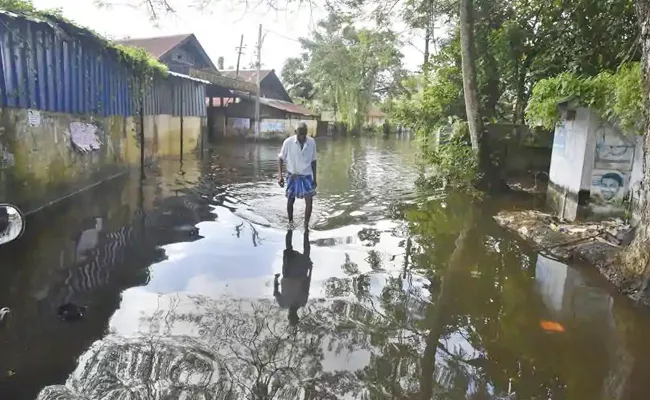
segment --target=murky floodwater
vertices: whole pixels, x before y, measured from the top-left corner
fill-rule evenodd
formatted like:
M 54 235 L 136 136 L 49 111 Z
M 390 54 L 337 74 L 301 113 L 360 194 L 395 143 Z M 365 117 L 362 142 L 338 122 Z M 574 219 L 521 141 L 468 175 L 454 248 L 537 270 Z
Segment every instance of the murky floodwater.
M 25 237 L 0 249 L 0 305 L 12 308 L 12 316 L 0 330 L 0 398 L 87 399 L 466 399 L 650 399 L 649 317 L 602 285 L 601 278 L 538 256 L 493 224 L 491 214 L 513 204 L 486 202 L 478 207 L 461 195 L 443 196 L 416 191 L 416 144 L 405 140 L 349 140 L 319 143 L 319 190 L 309 235 L 288 231 L 283 194 L 274 179 L 278 146 L 266 144 L 224 144 L 201 156 L 159 163 L 141 186 L 137 177 L 121 178 L 29 218 Z M 83 321 L 62 322 L 55 312 L 65 302 L 89 306 Z M 298 325 L 290 325 L 290 312 L 279 306 L 295 288 L 303 300 L 308 292 L 308 303 L 297 311 Z M 281 279 L 274 288 L 274 275 L 283 271 L 283 262 L 298 265 L 297 286 Z M 539 325 L 542 320 L 558 322 L 564 331 L 548 332 Z M 303 204 L 296 208 L 296 216 L 302 215 Z

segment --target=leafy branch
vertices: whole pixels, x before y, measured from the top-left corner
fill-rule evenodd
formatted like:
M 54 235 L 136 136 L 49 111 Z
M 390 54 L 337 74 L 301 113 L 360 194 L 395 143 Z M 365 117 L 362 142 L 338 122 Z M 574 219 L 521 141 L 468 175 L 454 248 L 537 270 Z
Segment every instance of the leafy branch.
M 644 105 L 642 91 L 638 89 L 643 86 L 641 65 L 637 62 L 622 65 L 615 73 L 603 72 L 593 77 L 585 77 L 572 73 L 564 73 L 557 76 L 541 80 L 534 85 L 531 98 L 526 111 L 526 120 L 531 125 L 539 125 L 552 130 L 560 119 L 558 103 L 569 99 L 584 107 L 588 107 L 598 110 L 602 118 L 618 125 L 625 131 L 642 134 Z

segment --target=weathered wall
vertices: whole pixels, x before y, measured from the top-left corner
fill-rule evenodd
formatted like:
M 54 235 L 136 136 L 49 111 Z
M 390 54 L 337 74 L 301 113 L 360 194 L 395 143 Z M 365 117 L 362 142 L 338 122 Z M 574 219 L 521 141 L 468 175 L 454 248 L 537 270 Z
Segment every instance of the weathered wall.
M 490 124 L 485 127 L 489 140 L 493 147 L 492 151 L 501 157 L 502 169 L 507 178 L 514 178 L 542 171 L 548 172 L 550 167 L 552 148 L 552 134 L 545 132 L 531 132 L 526 125 L 504 124 Z M 437 132 L 436 138 L 438 142 L 445 139 L 452 132 L 450 127 Z
M 139 149 L 136 139 L 136 129 L 133 118 L 117 116 L 109 117 L 74 117 L 68 114 L 47 112 L 40 112 L 40 117 L 38 121 L 33 117 L 31 125 L 27 109 L 0 109 L 0 144 L 3 148 L 4 160 L 0 169 L 0 197 L 4 201 L 15 203 L 25 212 L 31 211 L 92 184 L 100 182 L 124 171 L 131 165 L 139 163 Z M 70 124 L 74 122 L 85 122 L 98 128 L 97 137 L 101 144 L 99 149 L 86 152 L 81 151 L 71 142 Z
M 205 125 L 205 81 L 171 73 L 166 77 L 158 77 L 151 81 L 143 81 L 108 43 L 84 29 L 12 13 L 0 12 L 0 127 L 0 200 L 15 202 L 25 212 L 32 211 L 125 171 L 129 168 L 159 157 L 192 151 L 197 148 Z M 146 139 L 144 145 L 145 159 L 141 160 L 139 140 L 142 131 Z M 139 116 L 146 115 L 143 122 Z
M 200 146 L 200 141 L 202 137 L 202 131 L 205 129 L 207 122 L 206 118 L 198 117 L 183 117 L 181 122 L 181 117 L 168 115 L 144 115 L 145 149 L 147 161 L 152 163 L 157 157 L 178 156 L 182 153 L 186 154 L 197 150 Z
M 593 133 L 593 145 L 587 147 L 587 152 L 585 169 L 592 167 L 589 173 L 589 186 L 590 191 L 589 202 L 590 213 L 599 215 L 618 214 L 625 212 L 624 200 L 628 197 L 630 186 L 630 180 L 635 156 L 636 138 L 624 134 L 618 129 L 607 122 L 600 119 L 594 112 L 594 117 L 591 122 L 590 129 Z M 593 152 L 589 153 L 592 148 Z
M 583 175 L 587 145 L 589 138 L 589 129 L 590 111 L 585 108 L 577 108 L 573 120 L 563 120 L 556 128 L 554 137 L 549 176 L 547 199 L 548 204 L 562 216 L 569 220 L 575 220 L 578 216 L 578 204 L 583 201 L 579 199 L 581 190 L 587 184 L 583 182 Z
M 625 213 L 625 199 L 629 196 L 636 149 L 636 139 L 623 133 L 609 122 L 602 120 L 597 112 L 586 108 L 577 108 L 574 120 L 567 120 L 565 110 L 563 120 L 556 129 L 551 163 L 549 189 L 547 198 L 548 202 L 559 214 L 567 219 L 572 220 L 583 217 L 618 215 Z
M 300 119 L 291 117 L 287 119 L 279 119 L 263 118 L 260 122 L 260 139 L 283 139 L 294 134 L 297 127 L 300 122 L 306 123 L 308 128 L 308 135 L 314 137 L 317 132 L 317 120 L 313 119 Z M 240 118 L 228 117 L 226 125 L 226 137 L 235 138 L 243 138 L 250 139 L 255 137 L 255 133 L 254 120 L 246 118 Z
M 140 165 L 139 127 L 138 118 L 117 116 L 105 117 L 73 116 L 69 114 L 20 109 L 0 108 L 0 197 L 2 201 L 14 203 L 25 212 L 30 212 L 90 186 L 104 181 Z M 160 157 L 181 155 L 181 137 L 183 138 L 182 152 L 186 154 L 198 150 L 205 125 L 205 117 L 183 117 L 183 134 L 181 134 L 181 118 L 166 115 L 144 117 L 145 141 L 145 162 L 151 162 Z M 76 122 L 86 123 L 97 128 L 97 139 L 101 142 L 98 150 L 82 151 L 71 139 L 70 124 Z M 33 117 L 31 125 L 29 114 L 41 116 L 37 120 Z

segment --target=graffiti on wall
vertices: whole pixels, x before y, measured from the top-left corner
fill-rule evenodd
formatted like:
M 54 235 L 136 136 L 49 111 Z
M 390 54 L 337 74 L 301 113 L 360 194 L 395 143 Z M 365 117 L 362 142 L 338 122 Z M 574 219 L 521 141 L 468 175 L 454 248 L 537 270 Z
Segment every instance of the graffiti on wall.
M 72 122 L 69 126 L 68 134 L 75 149 L 80 152 L 85 153 L 100 149 L 102 144 L 97 134 L 98 130 L 96 125 L 79 122 Z
M 284 122 L 284 120 L 262 120 L 260 123 L 260 132 L 264 133 L 275 132 L 284 132 L 285 127 Z
M 603 168 L 614 167 L 618 170 L 631 170 L 633 162 L 634 156 L 635 143 L 617 130 L 609 126 L 601 125 L 596 131 L 596 140 L 597 138 L 595 160 L 596 168 Z
M 626 173 L 616 170 L 594 170 L 592 175 L 591 198 L 595 203 L 602 205 L 614 205 L 622 203 L 625 197 L 628 177 Z

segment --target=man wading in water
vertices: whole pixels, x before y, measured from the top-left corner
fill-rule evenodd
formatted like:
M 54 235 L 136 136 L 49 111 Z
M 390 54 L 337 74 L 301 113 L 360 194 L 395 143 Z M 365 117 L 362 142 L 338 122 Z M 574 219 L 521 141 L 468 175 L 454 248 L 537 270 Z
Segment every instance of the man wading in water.
M 308 229 L 312 211 L 313 196 L 315 195 L 317 186 L 316 173 L 317 164 L 316 157 L 316 143 L 314 139 L 307 136 L 307 125 L 302 121 L 296 130 L 296 135 L 287 138 L 283 143 L 281 150 L 278 156 L 278 182 L 281 187 L 285 187 L 285 179 L 283 175 L 283 165 L 286 164 L 287 175 L 286 182 L 287 209 L 289 222 L 293 226 L 293 208 L 296 198 L 304 199 L 306 203 L 304 228 L 306 232 Z

